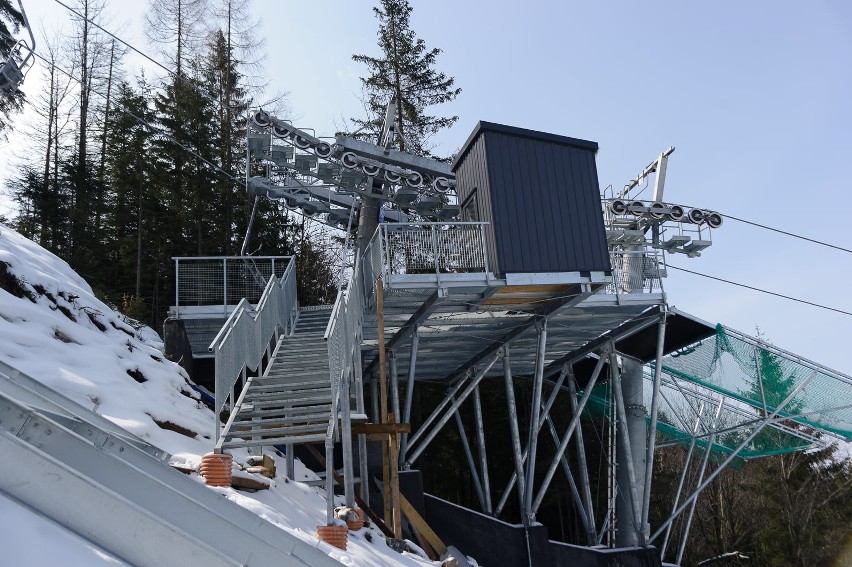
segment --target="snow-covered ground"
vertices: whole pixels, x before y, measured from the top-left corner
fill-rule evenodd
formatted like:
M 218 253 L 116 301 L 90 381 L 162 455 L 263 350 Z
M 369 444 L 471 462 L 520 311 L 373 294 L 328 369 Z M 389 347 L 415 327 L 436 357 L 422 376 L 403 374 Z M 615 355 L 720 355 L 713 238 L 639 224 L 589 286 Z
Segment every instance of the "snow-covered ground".
M 0 359 L 172 455 L 172 464 L 197 467 L 202 455 L 213 450 L 214 416 L 191 388 L 185 371 L 162 356 L 162 343 L 153 329 L 137 327 L 95 297 L 90 286 L 63 261 L 0 223 Z M 350 534 L 346 553 L 316 540 L 315 527 L 324 524 L 326 505 L 322 489 L 284 480 L 285 460 L 272 452 L 279 473 L 269 489 L 251 493 L 228 488 L 210 488 L 272 523 L 319 548 L 345 565 L 372 566 L 401 565 L 437 565 L 413 553 L 396 553 L 386 545 L 381 532 L 367 528 Z M 73 534 L 41 518 L 15 502 L 0 496 L 0 532 L 3 542 L 2 563 L 21 567 L 60 564 L 66 567 L 122 564 Z M 295 477 L 306 481 L 317 477 L 298 462 Z M 245 463 L 249 453 L 243 450 L 233 452 L 235 463 Z

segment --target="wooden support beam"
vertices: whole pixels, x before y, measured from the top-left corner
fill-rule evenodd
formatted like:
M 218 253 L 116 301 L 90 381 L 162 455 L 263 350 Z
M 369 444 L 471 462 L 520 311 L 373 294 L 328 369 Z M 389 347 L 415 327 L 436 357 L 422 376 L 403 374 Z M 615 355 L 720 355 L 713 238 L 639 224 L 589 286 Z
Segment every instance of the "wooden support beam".
M 440 558 L 447 550 L 446 546 L 411 504 L 404 496 L 400 495 L 400 503 L 402 511 L 415 529 L 432 548 L 437 555 L 432 559 Z
M 362 434 L 377 436 L 381 435 L 381 440 L 385 440 L 387 436 L 400 433 L 411 433 L 411 426 L 407 423 L 363 423 L 357 424 L 353 423 L 351 427 L 353 435 Z
M 388 435 L 388 458 L 387 465 L 389 473 L 391 501 L 392 505 L 391 512 L 391 526 L 394 532 L 396 539 L 402 539 L 402 527 L 400 507 L 400 498 L 398 469 L 399 453 L 399 437 L 398 433 L 393 433 Z M 392 424 L 396 423 L 396 415 L 391 412 L 388 416 L 388 423 Z

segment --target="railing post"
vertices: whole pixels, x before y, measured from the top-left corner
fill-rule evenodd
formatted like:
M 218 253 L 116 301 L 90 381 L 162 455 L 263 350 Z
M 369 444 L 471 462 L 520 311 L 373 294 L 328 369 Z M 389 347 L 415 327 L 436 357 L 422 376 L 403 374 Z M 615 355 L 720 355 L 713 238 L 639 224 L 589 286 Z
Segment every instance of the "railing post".
M 486 230 L 485 232 L 486 225 L 482 224 L 479 225 L 481 238 L 484 271 L 487 275 L 489 272 L 488 257 L 486 239 Z
M 175 274 L 176 279 L 175 284 L 175 300 L 176 314 L 178 319 L 180 319 L 180 300 L 179 302 L 180 294 L 180 285 L 179 258 L 175 258 Z
M 440 286 L 440 264 L 437 239 L 436 226 L 434 225 L 430 225 L 431 238 L 432 242 L 433 250 L 433 260 L 435 268 L 436 280 Z
M 228 292 L 227 279 L 227 258 L 223 258 L 223 289 L 224 295 L 223 300 L 224 312 L 227 317 Z
M 389 278 L 391 265 L 389 240 L 388 231 L 386 225 L 380 225 L 379 230 L 380 251 L 385 258 L 385 262 L 381 269 L 383 280 Z

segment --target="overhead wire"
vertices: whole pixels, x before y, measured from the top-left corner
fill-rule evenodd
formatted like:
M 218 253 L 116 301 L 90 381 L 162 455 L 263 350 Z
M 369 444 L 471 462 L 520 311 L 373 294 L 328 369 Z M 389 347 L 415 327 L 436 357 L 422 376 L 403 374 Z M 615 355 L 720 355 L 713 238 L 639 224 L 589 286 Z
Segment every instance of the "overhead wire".
M 722 278 L 667 264 L 667 268 L 670 268 L 684 272 L 744 288 L 804 304 L 835 312 L 846 315 L 852 316 L 852 312 L 812 302 L 798 298 L 786 295 L 760 288 L 736 282 Z
M 200 160 L 211 168 L 239 184 L 244 185 L 245 181 L 234 176 L 219 166 L 209 161 L 190 148 L 183 144 L 159 127 L 138 116 L 126 109 L 118 107 L 117 110 L 124 113 L 153 131 L 165 137 L 185 151 Z M 50 61 L 42 55 L 35 53 L 35 56 L 40 59 L 47 65 L 61 72 L 72 80 L 80 82 L 80 79 L 75 76 L 70 72 Z M 92 91 L 96 94 L 105 98 L 107 96 L 97 91 Z
M 848 253 L 852 253 L 852 249 L 847 248 L 833 244 L 808 237 L 780 229 L 772 227 L 756 222 L 743 219 L 724 213 L 719 213 L 724 217 L 732 220 L 757 227 L 809 242 Z

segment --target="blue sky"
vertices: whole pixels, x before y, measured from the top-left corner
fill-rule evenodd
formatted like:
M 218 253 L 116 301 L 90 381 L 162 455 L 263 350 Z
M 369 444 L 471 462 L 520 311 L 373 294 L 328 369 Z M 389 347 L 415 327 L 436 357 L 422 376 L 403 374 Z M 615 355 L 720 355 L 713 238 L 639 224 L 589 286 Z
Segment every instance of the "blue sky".
M 544 2 L 413 0 L 412 26 L 428 45 L 442 48 L 437 67 L 456 78 L 462 96 L 436 112 L 459 115 L 458 125 L 436 138 L 439 152 L 450 154 L 459 148 L 479 119 L 598 141 L 598 166 L 601 186 L 621 187 L 667 146 L 677 147 L 670 159 L 666 187 L 666 200 L 707 208 L 850 248 L 852 141 L 852 5 L 844 1 L 675 2 Z M 331 135 L 347 117 L 362 115 L 359 76 L 364 70 L 350 59 L 353 53 L 378 54 L 371 0 L 326 1 L 256 0 L 254 5 L 267 41 L 266 73 L 272 88 L 287 91 L 297 124 Z M 670 257 L 671 264 L 852 312 L 852 255 L 730 221 L 713 234 L 714 245 L 699 258 Z M 852 333 L 852 317 L 802 305 L 672 270 L 665 282 L 670 304 L 695 315 L 754 335 L 757 325 L 774 344 L 852 375 L 852 362 L 846 354 Z M 118 27 L 126 21 L 123 35 L 141 47 L 142 2 L 106 1 Z M 32 20 L 57 18 L 63 10 L 51 0 L 23 0 Z M 5 161 L 20 143 L 13 138 L 0 151 Z

